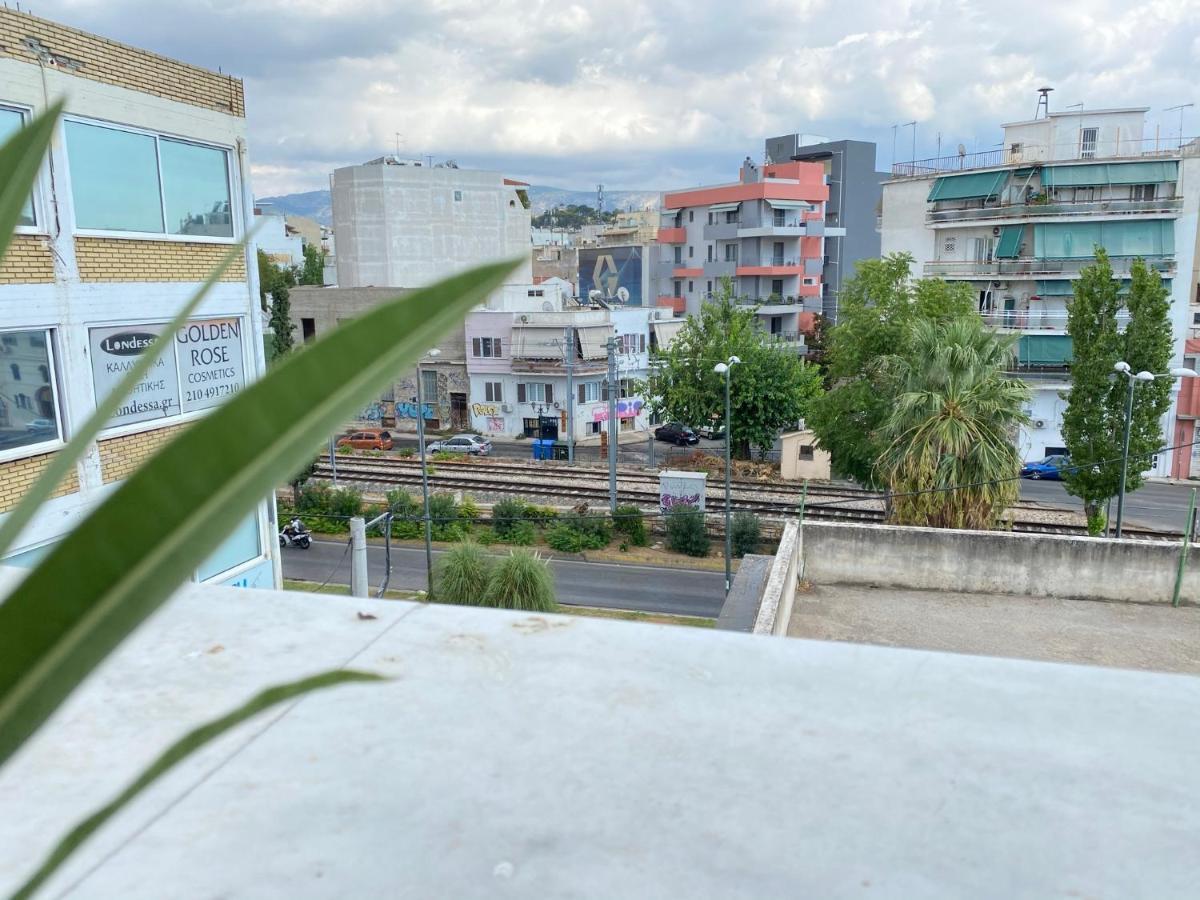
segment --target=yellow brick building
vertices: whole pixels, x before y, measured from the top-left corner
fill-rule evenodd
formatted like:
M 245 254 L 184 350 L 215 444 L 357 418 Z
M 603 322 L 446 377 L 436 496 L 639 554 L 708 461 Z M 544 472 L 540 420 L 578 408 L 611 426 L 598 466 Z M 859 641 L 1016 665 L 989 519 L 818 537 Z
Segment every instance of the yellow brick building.
M 59 488 L 4 562 L 10 565 L 31 565 L 124 478 L 167 441 L 262 372 L 264 361 L 253 246 L 226 271 L 188 327 L 172 336 L 164 334 L 164 326 L 245 232 L 254 206 L 248 184 L 242 81 L 10 9 L 0 9 L 0 139 L 6 138 L 58 99 L 65 101 L 65 113 L 8 253 L 0 263 L 0 514 L 10 509 L 137 355 L 160 338 L 171 341 L 160 360 Z M 272 509 L 266 501 L 195 574 L 201 580 L 253 586 L 278 585 Z

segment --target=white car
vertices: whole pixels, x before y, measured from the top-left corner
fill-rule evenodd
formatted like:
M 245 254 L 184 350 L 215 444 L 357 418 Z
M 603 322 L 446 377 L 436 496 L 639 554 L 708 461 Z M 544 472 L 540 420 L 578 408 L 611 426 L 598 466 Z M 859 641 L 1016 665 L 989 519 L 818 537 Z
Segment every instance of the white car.
M 491 452 L 492 446 L 491 442 L 483 436 L 476 434 L 458 434 L 447 439 L 430 443 L 427 448 L 429 452 L 439 452 L 464 453 L 482 456 L 486 456 Z

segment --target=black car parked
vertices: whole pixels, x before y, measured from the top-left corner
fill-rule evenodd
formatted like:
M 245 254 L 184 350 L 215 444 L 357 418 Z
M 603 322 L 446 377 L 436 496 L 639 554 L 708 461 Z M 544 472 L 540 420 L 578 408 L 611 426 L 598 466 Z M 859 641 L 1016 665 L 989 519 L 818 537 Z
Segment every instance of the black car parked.
M 698 443 L 699 439 L 693 429 L 687 426 L 676 423 L 667 423 L 655 429 L 654 435 L 657 440 L 673 443 L 679 446 L 684 446 Z

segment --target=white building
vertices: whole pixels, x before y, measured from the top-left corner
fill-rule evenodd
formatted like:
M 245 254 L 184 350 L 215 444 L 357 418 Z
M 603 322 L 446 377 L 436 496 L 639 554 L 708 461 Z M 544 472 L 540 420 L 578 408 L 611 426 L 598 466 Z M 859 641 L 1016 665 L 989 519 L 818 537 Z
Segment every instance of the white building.
M 469 268 L 489 262 L 523 259 L 508 281 L 514 284 L 532 283 L 531 222 L 526 185 L 493 172 L 463 169 L 450 165 L 427 166 L 420 162 L 384 157 L 364 164 L 335 170 L 332 177 L 333 229 L 337 236 L 337 282 L 339 287 L 389 286 L 411 288 L 422 287 Z
M 1140 257 L 1160 273 L 1170 290 L 1176 346 L 1175 365 L 1195 362 L 1196 349 L 1187 346 L 1196 283 L 1197 215 L 1200 210 L 1200 145 L 1175 139 L 1168 143 L 1143 137 L 1146 108 L 1071 111 L 1004 125 L 1003 150 L 899 164 L 883 192 L 882 253 L 906 251 L 915 257 L 914 275 L 967 282 L 977 294 L 980 311 L 989 325 L 1021 334 L 1015 369 L 1034 389 L 1029 411 L 1034 425 L 1020 432 L 1019 450 L 1026 461 L 1065 450 L 1060 429 L 1071 360 L 1071 339 L 1066 332 L 1066 304 L 1081 269 L 1093 262 L 1094 245 L 1106 248 L 1117 277 L 1127 277 L 1133 260 Z M 1169 444 L 1190 444 L 1199 407 L 1190 384 L 1176 386 L 1172 407 L 1163 425 Z M 1154 460 L 1153 473 L 1183 477 L 1190 473 L 1191 449 L 1185 447 Z
M 6 36 L 0 59 L 0 140 L 60 99 L 66 103 L 49 154 L 0 271 L 0 513 L 9 509 L 113 387 L 134 358 L 158 338 L 171 344 L 18 540 L 5 563 L 28 566 L 38 560 L 161 445 L 265 370 L 253 244 L 214 287 L 187 326 L 173 336 L 163 329 L 246 230 L 251 212 L 242 81 L 7 9 L 0 9 L 0 33 Z M 264 501 L 195 573 L 197 580 L 262 588 L 279 584 L 272 506 Z
M 499 309 L 479 310 L 468 315 L 465 329 L 467 368 L 470 384 L 472 428 L 482 434 L 537 437 L 546 431 L 564 441 L 570 432 L 577 441 L 608 430 L 608 340 L 615 339 L 617 414 L 621 431 L 647 430 L 651 423 L 644 399 L 635 392 L 635 383 L 646 377 L 650 350 L 659 345 L 667 346 L 684 324 L 668 311 L 642 308 L 611 309 L 572 306 L 534 298 L 523 309 L 510 303 Z
M 255 239 L 258 249 L 262 250 L 273 263 L 280 267 L 302 266 L 304 262 L 304 241 L 300 232 L 288 224 L 286 215 L 274 212 L 270 207 L 256 207 L 254 211 Z

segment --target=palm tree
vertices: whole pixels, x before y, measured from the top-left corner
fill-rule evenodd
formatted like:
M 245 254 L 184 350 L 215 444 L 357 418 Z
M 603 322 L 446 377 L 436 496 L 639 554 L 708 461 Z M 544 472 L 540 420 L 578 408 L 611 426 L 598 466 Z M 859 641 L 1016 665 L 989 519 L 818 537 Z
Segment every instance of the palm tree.
M 1004 376 L 1017 338 L 1000 336 L 985 328 L 976 317 L 945 322 L 919 321 L 913 325 L 911 356 L 889 358 L 886 369 L 897 385 L 896 403 L 881 432 L 887 446 L 875 466 L 892 493 L 891 518 L 895 523 L 936 527 L 986 529 L 994 526 L 1000 513 L 1017 500 L 1020 459 L 1015 445 L 1016 427 L 1029 421 L 1022 408 L 1031 395 L 1025 383 Z

